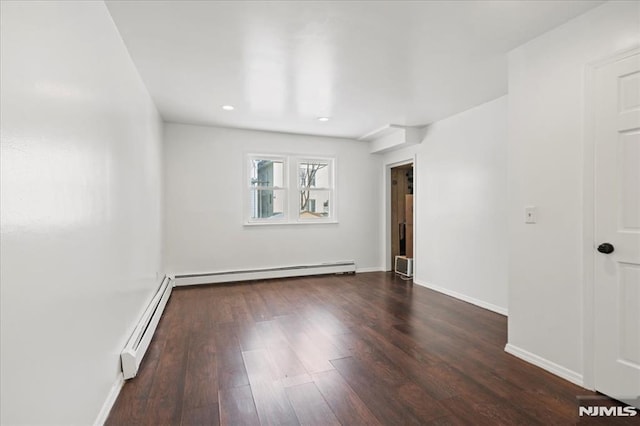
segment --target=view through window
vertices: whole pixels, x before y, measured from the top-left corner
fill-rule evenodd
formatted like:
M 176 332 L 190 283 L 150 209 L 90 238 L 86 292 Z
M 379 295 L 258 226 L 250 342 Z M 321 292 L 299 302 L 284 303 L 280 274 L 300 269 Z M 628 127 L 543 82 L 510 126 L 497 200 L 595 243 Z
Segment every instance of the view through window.
M 334 191 L 334 159 L 291 156 L 250 155 L 248 159 L 249 170 L 248 223 L 314 223 L 331 221 L 335 220 Z

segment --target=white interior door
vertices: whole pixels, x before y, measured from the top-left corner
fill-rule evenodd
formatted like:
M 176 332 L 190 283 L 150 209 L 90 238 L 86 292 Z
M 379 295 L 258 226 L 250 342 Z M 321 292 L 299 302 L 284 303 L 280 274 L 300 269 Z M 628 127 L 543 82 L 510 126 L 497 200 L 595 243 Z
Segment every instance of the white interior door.
M 595 235 L 596 241 L 595 266 L 595 384 L 596 390 L 640 408 L 640 53 L 598 68 L 595 73 L 595 190 Z

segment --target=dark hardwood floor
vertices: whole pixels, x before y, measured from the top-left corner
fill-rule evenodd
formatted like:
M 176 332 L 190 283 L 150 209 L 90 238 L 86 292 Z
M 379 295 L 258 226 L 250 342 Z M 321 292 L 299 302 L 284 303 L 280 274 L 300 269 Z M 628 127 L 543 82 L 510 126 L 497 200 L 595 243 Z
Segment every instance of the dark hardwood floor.
M 638 418 L 598 418 L 578 417 L 578 397 L 596 395 L 505 353 L 507 322 L 502 316 L 401 280 L 389 272 L 352 275 L 311 277 L 180 288 L 175 289 L 137 377 L 126 383 L 109 416 L 107 425 L 338 425 L 495 425 L 638 424 Z M 613 404 L 611 400 L 598 400 L 598 404 Z

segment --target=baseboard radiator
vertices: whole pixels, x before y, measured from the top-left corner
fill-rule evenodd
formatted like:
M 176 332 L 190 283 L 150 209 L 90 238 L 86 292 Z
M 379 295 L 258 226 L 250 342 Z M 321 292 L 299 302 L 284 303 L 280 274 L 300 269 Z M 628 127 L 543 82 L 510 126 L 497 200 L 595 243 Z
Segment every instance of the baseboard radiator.
M 147 350 L 173 288 L 173 280 L 166 275 L 142 316 L 121 354 L 121 360 L 124 379 L 129 379 L 136 376 L 138 369 Z
M 335 262 L 267 268 L 229 271 L 192 274 L 179 274 L 175 275 L 175 282 L 176 286 L 220 283 L 263 279 L 292 277 L 327 274 L 332 274 L 355 273 L 356 269 L 356 265 L 354 261 L 342 261 Z

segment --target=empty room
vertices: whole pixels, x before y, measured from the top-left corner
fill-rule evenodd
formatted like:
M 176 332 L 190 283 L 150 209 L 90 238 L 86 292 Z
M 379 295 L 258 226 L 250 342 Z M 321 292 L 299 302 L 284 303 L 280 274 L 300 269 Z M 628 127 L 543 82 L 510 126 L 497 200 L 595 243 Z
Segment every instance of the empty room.
M 636 424 L 640 421 L 640 0 L 560 0 L 356 1 L 0 0 L 0 425 L 593 425 Z

